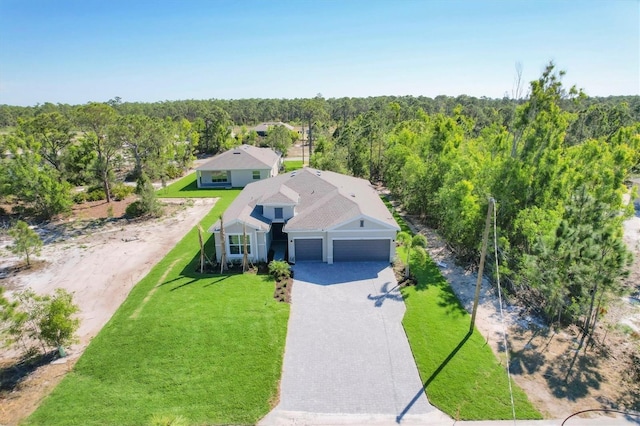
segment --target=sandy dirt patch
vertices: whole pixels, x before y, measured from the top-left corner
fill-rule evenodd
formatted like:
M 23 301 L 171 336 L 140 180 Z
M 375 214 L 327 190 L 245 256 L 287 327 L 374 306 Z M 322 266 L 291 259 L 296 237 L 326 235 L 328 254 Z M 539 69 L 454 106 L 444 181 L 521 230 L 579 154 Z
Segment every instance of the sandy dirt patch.
M 147 274 L 153 266 L 167 254 L 184 235 L 196 225 L 214 206 L 216 199 L 204 199 L 188 201 L 178 199 L 164 200 L 174 205 L 172 214 L 158 219 L 143 221 L 129 221 L 122 219 L 107 221 L 92 220 L 54 223 L 39 230 L 46 243 L 39 258 L 45 263 L 36 270 L 5 275 L 0 284 L 12 292 L 28 287 L 40 294 L 52 293 L 56 288 L 63 288 L 74 293 L 74 300 L 79 306 L 81 323 L 78 335 L 80 343 L 69 348 L 69 356 L 60 363 L 50 364 L 39 368 L 31 374 L 10 393 L 1 395 L 0 424 L 16 424 L 34 410 L 43 397 L 47 395 L 70 369 L 91 340 L 109 320 L 137 282 Z M 18 263 L 17 258 L 3 254 L 0 258 L 0 269 L 6 269 Z M 5 366 L 15 360 L 16 353 L 5 350 L 0 356 L 0 360 Z M 88 217 L 100 217 L 108 207 L 98 203 L 97 209 L 106 209 L 102 214 L 87 208 L 80 212 Z M 0 247 L 9 244 L 8 237 L 0 241 Z

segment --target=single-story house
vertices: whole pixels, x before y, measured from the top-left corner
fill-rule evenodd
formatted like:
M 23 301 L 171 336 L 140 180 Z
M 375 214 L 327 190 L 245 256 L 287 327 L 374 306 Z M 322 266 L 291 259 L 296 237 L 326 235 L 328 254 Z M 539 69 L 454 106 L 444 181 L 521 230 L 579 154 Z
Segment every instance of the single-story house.
M 283 126 L 289 130 L 291 131 L 294 130 L 294 127 L 286 123 L 280 122 L 267 122 L 261 123 L 255 127 L 253 128 L 260 137 L 266 137 L 266 136 L 268 132 L 269 128 L 277 126 Z
M 282 249 L 282 253 L 288 253 L 283 258 L 289 262 L 314 261 L 331 263 L 345 261 L 393 261 L 395 257 L 395 237 L 400 228 L 370 183 L 366 180 L 336 173 L 308 168 L 302 169 L 248 184 L 223 214 L 224 241 L 221 241 L 221 221 L 216 222 L 208 231 L 214 234 L 217 260 L 221 258 L 221 244 L 224 244 L 228 261 L 241 260 L 243 256 L 243 235 L 247 235 L 247 249 L 249 257 L 254 262 L 268 260 L 270 250 Z
M 269 148 L 262 148 L 249 145 L 241 145 L 218 155 L 196 169 L 196 179 L 198 188 L 234 187 L 239 188 L 244 187 L 249 183 L 259 180 L 266 179 L 277 175 L 282 165 L 282 156 Z

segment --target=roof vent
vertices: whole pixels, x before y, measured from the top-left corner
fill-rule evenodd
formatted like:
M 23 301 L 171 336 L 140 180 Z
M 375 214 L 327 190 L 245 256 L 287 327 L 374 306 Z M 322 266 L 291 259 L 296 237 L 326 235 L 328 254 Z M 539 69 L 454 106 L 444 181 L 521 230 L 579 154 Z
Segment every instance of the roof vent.
M 350 196 L 354 198 L 356 197 L 355 193 L 351 193 Z
M 242 154 L 238 151 L 234 151 L 233 154 L 235 155 L 237 155 Z

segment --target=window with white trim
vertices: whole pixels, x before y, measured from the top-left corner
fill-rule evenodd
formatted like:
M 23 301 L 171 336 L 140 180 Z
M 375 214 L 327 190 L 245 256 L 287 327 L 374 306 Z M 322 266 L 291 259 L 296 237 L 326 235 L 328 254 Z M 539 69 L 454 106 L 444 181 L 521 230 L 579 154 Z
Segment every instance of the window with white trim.
M 257 180 L 261 179 L 261 172 L 259 170 L 255 171 L 255 169 L 252 173 L 253 180 Z
M 282 219 L 283 217 L 283 208 L 281 207 L 278 207 L 274 208 L 274 218 L 277 219 Z
M 239 255 L 244 254 L 243 239 L 243 234 L 233 234 L 228 236 L 229 253 L 232 255 Z M 248 254 L 251 254 L 251 240 L 250 235 L 246 235 L 247 251 Z

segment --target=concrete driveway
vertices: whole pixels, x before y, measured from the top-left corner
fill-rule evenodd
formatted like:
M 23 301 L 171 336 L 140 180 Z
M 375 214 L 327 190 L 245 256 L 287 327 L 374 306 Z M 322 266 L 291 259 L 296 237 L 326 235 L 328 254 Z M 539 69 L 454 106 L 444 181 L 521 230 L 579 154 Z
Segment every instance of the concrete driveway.
M 405 305 L 399 292 L 393 272 L 386 263 L 371 262 L 367 263 L 338 263 L 331 265 L 319 263 L 298 263 L 294 268 L 294 282 L 281 385 L 280 403 L 260 424 L 314 424 L 364 422 L 373 424 L 410 423 L 419 424 L 434 416 L 440 417 L 441 413 L 430 405 L 422 390 L 422 384 L 401 322 L 405 311 Z

